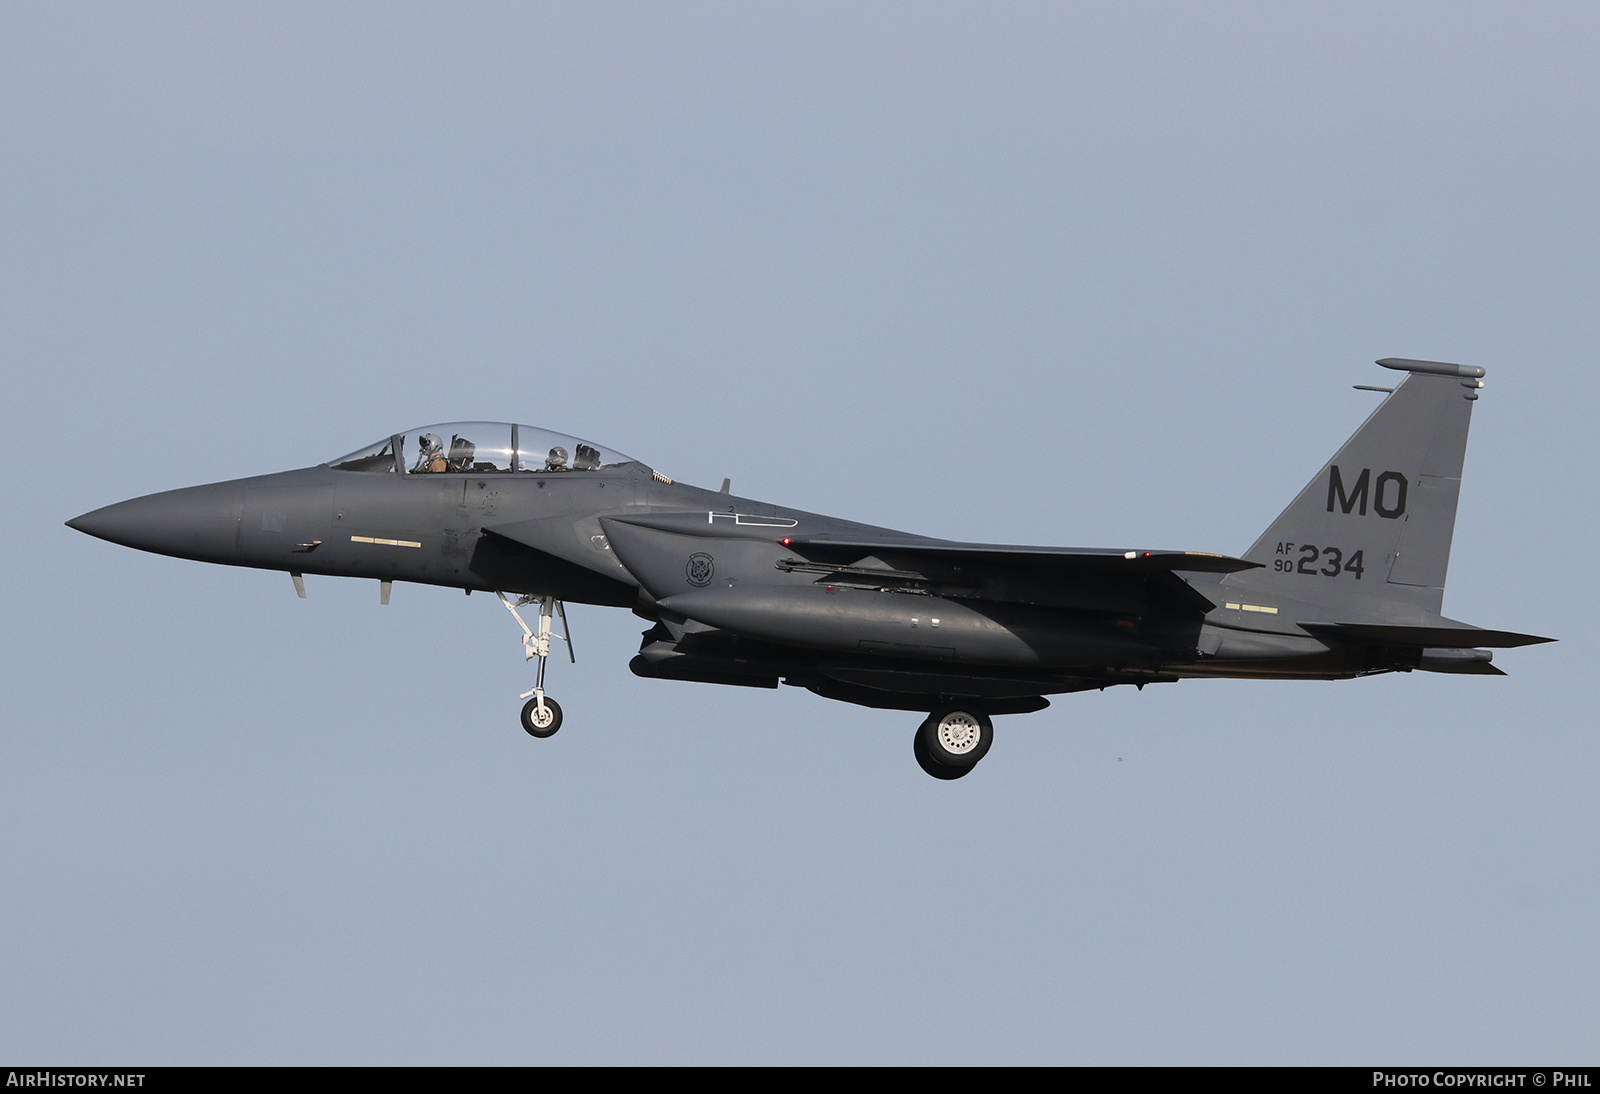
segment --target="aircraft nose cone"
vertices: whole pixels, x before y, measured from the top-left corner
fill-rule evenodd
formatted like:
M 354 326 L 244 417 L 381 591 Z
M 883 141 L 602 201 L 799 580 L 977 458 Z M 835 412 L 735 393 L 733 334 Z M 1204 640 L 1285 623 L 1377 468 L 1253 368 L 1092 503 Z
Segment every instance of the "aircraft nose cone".
M 125 502 L 97 509 L 66 521 L 66 526 L 95 537 L 118 543 L 127 544 L 127 526 L 136 522 L 129 519 L 129 507 L 135 503 Z
M 117 544 L 162 554 L 208 561 L 227 561 L 237 557 L 238 541 L 239 490 L 223 484 L 170 491 L 129 500 L 85 513 L 66 522 L 68 527 Z

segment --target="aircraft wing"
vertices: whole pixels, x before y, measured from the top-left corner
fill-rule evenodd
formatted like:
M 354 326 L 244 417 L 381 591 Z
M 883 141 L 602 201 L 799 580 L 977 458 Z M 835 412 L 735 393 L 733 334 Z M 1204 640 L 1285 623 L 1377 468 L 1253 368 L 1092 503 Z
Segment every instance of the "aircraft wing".
M 819 558 L 890 554 L 915 557 L 957 565 L 966 562 L 995 566 L 1142 574 L 1166 571 L 1225 573 L 1257 568 L 1261 565 L 1232 557 L 1200 552 L 1047 547 L 966 543 L 907 536 L 840 538 L 824 534 L 783 538 L 782 544 Z
M 1204 614 L 1215 606 L 1179 576 L 1181 572 L 1227 573 L 1256 568 L 1258 564 L 1220 555 L 1177 551 L 1064 548 L 957 542 L 893 531 L 862 528 L 807 533 L 796 531 L 797 518 L 701 512 L 607 514 L 600 519 L 623 562 L 637 573 L 651 572 L 649 532 L 718 540 L 757 540 L 775 543 L 793 554 L 776 562 L 780 571 L 818 574 L 818 580 L 872 586 L 902 586 L 909 589 L 944 588 L 946 595 L 1097 610 L 1137 612 L 1153 600 Z M 662 572 L 664 583 L 676 582 L 681 562 Z M 651 580 L 640 576 L 647 589 Z

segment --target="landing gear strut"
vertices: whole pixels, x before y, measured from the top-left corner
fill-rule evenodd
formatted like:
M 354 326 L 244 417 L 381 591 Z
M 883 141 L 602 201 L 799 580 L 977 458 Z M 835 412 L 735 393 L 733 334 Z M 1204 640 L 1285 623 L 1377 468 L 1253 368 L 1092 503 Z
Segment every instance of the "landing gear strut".
M 954 706 L 948 706 L 934 710 L 918 729 L 914 739 L 914 755 L 919 765 L 929 775 L 942 780 L 958 779 L 969 773 L 990 749 L 993 739 L 992 722 L 988 715 L 976 710 Z
M 552 635 L 553 616 L 558 612 L 561 616 L 565 641 L 574 664 L 575 660 L 563 605 L 551 596 L 521 595 L 514 603 L 501 591 L 497 595 L 522 628 L 525 660 L 538 659 L 535 687 L 518 697 L 527 700 L 521 711 L 521 723 L 526 733 L 538 738 L 550 737 L 558 731 L 562 723 L 562 711 L 557 703 L 545 695 L 544 682 Z M 535 602 L 539 605 L 538 632 L 530 628 L 516 608 Z

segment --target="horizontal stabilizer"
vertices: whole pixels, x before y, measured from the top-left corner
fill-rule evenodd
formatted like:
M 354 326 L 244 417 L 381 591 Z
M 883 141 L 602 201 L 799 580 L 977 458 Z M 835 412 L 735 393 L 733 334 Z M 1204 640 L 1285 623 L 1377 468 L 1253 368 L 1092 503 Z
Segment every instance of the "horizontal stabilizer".
M 1473 648 L 1477 647 L 1506 648 L 1556 641 L 1550 638 L 1525 634 L 1468 627 L 1438 627 L 1316 622 L 1300 622 L 1301 627 L 1315 634 L 1350 641 L 1395 646 L 1434 648 Z

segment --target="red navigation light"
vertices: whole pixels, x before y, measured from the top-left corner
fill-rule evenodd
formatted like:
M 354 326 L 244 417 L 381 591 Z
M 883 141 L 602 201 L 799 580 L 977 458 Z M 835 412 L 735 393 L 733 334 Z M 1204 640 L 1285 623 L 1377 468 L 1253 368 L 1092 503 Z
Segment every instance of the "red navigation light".
M 781 545 L 786 546 L 786 547 L 790 545 L 790 537 L 785 537 L 780 540 Z

